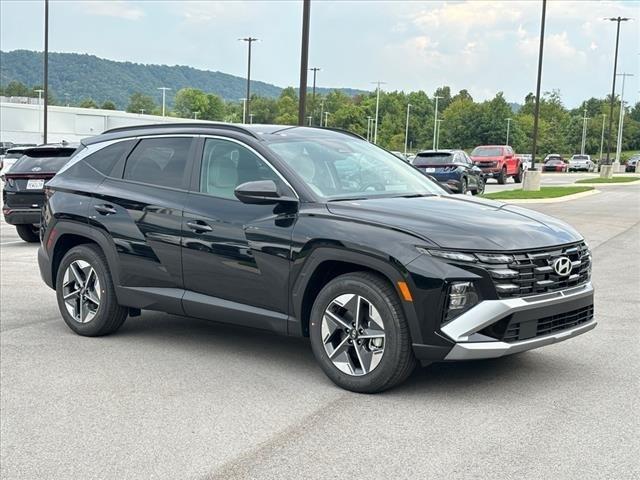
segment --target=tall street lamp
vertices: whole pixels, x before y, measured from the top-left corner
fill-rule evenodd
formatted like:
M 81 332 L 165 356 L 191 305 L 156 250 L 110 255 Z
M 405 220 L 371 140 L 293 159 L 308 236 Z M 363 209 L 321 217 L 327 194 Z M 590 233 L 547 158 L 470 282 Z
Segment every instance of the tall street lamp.
M 44 17 L 44 63 L 43 74 L 44 80 L 43 84 L 44 94 L 43 117 L 44 117 L 43 142 L 45 144 L 47 143 L 48 131 L 48 69 L 49 37 L 49 0 L 45 0 L 44 4 L 45 8 Z
M 298 125 L 303 127 L 306 114 L 306 100 L 307 84 L 308 62 L 309 39 L 310 21 L 310 9 L 311 5 L 310 0 L 303 0 L 303 9 L 301 47 L 300 79 L 299 88 L 299 102 Z
M 367 118 L 367 141 L 371 142 L 371 124 L 373 117 L 369 116 Z
M 404 153 L 406 159 L 407 151 L 408 137 L 409 119 L 411 104 L 407 104 L 406 121 L 405 132 Z
M 237 40 L 247 42 L 248 46 L 248 62 L 247 73 L 246 96 L 246 102 L 245 111 L 250 114 L 250 87 L 251 65 L 251 59 L 252 43 L 258 41 L 258 39 L 250 36 L 249 37 L 241 38 Z M 246 119 L 246 118 L 242 120 L 244 124 Z
M 583 120 L 583 129 L 582 134 L 581 151 L 581 155 L 585 154 L 586 137 L 587 127 L 587 123 L 590 118 L 586 116 L 586 108 L 584 109 Z
M 196 120 L 198 119 L 198 115 L 201 113 L 199 111 L 195 111 L 193 112 L 194 114 L 194 119 Z
M 443 97 L 438 96 L 434 96 L 435 101 L 434 122 L 433 143 L 433 144 L 432 148 L 436 150 L 437 150 L 436 144 L 436 140 L 438 116 L 438 100 Z
M 603 152 L 604 138 L 605 126 L 606 114 L 602 114 L 603 119 L 602 124 L 601 142 L 600 147 L 600 155 L 599 160 L 600 164 L 602 162 Z
M 328 123 L 328 117 L 330 114 L 330 112 L 326 111 L 324 113 L 325 119 L 324 126 L 327 127 Z
M 38 132 L 44 144 L 45 142 L 44 137 L 41 124 L 42 120 L 42 116 L 39 111 L 38 118 Z M 38 93 L 38 110 L 40 110 L 42 102 L 42 94 L 46 91 L 42 89 L 34 89 L 34 91 Z M 46 119 L 46 114 L 45 117 Z
M 615 88 L 617 69 L 617 63 L 619 43 L 620 26 L 621 22 L 629 21 L 631 18 L 619 17 L 604 18 L 607 20 L 617 22 L 616 37 L 614 60 L 614 65 L 611 96 L 610 101 L 610 106 L 609 123 L 607 133 L 607 149 L 606 164 L 610 166 L 611 140 L 611 133 L 613 117 L 613 111 L 615 99 Z M 609 176 L 613 173 L 606 168 L 604 174 L 605 176 Z
M 512 120 L 512 118 L 508 118 L 506 119 L 507 123 L 506 141 L 505 145 L 508 146 L 509 144 L 510 123 Z
M 628 75 L 630 78 L 633 74 L 626 73 L 622 73 L 617 75 L 622 77 L 622 82 L 620 98 L 620 109 L 618 129 L 617 144 L 615 162 L 619 163 L 620 159 L 622 140 L 623 127 L 624 121 L 624 95 L 625 79 Z
M 313 72 L 313 76 L 312 97 L 312 110 L 313 116 L 315 119 L 316 104 L 315 100 L 316 94 L 316 76 L 317 72 L 321 70 L 319 67 L 313 67 L 308 70 Z
M 435 150 L 437 151 L 439 147 L 439 140 L 441 124 L 443 120 L 441 119 L 436 119 L 437 131 L 436 139 L 436 143 Z
M 529 170 L 536 171 L 535 161 L 537 146 L 538 127 L 539 119 L 540 93 L 544 44 L 544 36 L 546 16 L 546 6 L 547 0 L 543 0 L 542 5 L 541 25 L 538 62 L 536 92 L 534 114 L 533 139 L 531 167 Z M 531 188 L 535 190 L 539 190 L 539 183 L 537 186 L 535 180 L 533 180 Z
M 165 87 L 157 87 L 159 88 L 157 89 L 162 91 L 162 116 L 165 117 L 165 113 L 166 95 L 166 91 L 171 90 L 171 88 Z
M 373 138 L 373 144 L 377 144 L 378 123 L 379 115 L 379 107 L 380 91 L 380 87 L 381 85 L 386 83 L 387 82 L 380 81 L 372 82 L 372 83 L 377 85 L 376 103 L 375 120 Z
M 246 118 L 247 108 L 246 110 L 247 102 L 247 98 L 241 98 L 240 100 L 242 101 L 243 105 L 243 110 L 242 123 L 245 124 L 246 124 Z

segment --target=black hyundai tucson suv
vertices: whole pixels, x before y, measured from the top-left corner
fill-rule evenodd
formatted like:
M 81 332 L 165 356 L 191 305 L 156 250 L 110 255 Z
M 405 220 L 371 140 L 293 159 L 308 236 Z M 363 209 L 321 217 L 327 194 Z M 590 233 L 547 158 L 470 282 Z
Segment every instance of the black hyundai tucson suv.
M 43 280 L 56 291 L 60 311 L 67 325 L 79 335 L 98 336 L 115 332 L 129 316 L 148 309 L 253 327 L 292 336 L 308 336 L 315 357 L 328 377 L 341 387 L 358 392 L 379 392 L 402 382 L 419 363 L 500 357 L 568 339 L 594 328 L 590 251 L 581 236 L 567 224 L 539 213 L 491 201 L 446 193 L 438 184 L 392 154 L 352 134 L 319 128 L 195 123 L 119 128 L 86 140 L 65 167 L 46 186 L 38 260 Z

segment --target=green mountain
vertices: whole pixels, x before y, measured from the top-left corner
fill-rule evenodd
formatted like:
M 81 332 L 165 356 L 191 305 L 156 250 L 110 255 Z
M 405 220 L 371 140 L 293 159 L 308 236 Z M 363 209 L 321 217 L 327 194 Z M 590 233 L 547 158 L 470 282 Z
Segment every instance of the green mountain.
M 120 110 L 125 108 L 132 93 L 141 92 L 159 99 L 161 94 L 156 88 L 164 85 L 173 89 L 167 93 L 167 102 L 171 106 L 175 93 L 181 88 L 190 87 L 216 94 L 227 100 L 237 101 L 246 94 L 246 79 L 216 71 L 206 71 L 184 66 L 150 65 L 109 60 L 86 54 L 66 53 L 49 53 L 49 84 L 54 97 L 61 103 L 68 98 L 70 102 L 77 103 L 86 98 L 91 98 L 100 104 L 107 99 L 113 101 Z M 29 86 L 41 85 L 43 76 L 43 52 L 16 50 L 8 52 L 0 52 L 0 85 L 5 86 L 12 81 L 17 81 Z M 283 88 L 268 83 L 252 80 L 251 85 L 252 93 L 266 97 L 278 97 Z M 363 92 L 355 89 L 340 88 L 345 94 L 352 96 Z M 319 88 L 318 92 L 325 93 L 333 89 Z

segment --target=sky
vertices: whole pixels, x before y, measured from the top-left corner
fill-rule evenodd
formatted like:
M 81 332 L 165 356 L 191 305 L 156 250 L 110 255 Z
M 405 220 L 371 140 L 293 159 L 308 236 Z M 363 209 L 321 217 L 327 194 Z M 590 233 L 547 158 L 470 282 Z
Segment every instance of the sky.
M 526 94 L 535 90 L 541 10 L 541 1 L 352 1 L 312 0 L 310 33 L 309 66 L 321 67 L 316 80 L 322 87 L 350 87 L 373 91 L 372 81 L 385 81 L 384 90 L 423 90 L 431 95 L 438 86 L 449 85 L 454 93 L 466 88 L 477 101 L 491 98 L 500 90 L 509 101 L 522 103 Z M 150 64 L 184 65 L 242 76 L 246 75 L 246 44 L 236 39 L 250 35 L 261 40 L 252 47 L 252 78 L 281 86 L 299 85 L 302 2 L 298 0 L 280 1 L 146 1 L 50 0 L 50 51 L 86 53 L 109 59 Z M 575 1 L 549 0 L 547 7 L 542 92 L 559 89 L 566 106 L 575 107 L 588 97 L 603 97 L 611 91 L 616 26 L 602 17 L 623 16 L 635 19 L 621 25 L 618 71 L 636 75 L 627 79 L 624 99 L 633 103 L 639 100 L 640 80 L 640 0 L 608 1 Z M 4 52 L 17 49 L 43 50 L 43 28 L 30 28 L 43 24 L 43 0 L 0 0 L 0 47 Z

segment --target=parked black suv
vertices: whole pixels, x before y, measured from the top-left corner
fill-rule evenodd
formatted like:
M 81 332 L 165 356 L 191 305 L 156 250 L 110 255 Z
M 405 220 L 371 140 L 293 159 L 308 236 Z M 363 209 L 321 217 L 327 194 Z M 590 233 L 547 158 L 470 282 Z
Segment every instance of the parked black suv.
M 378 392 L 402 382 L 419 362 L 497 357 L 561 341 L 593 329 L 593 289 L 590 281 L 591 257 L 582 237 L 565 223 L 534 212 L 495 202 L 451 195 L 407 163 L 354 135 L 325 129 L 258 125 L 248 127 L 198 123 L 114 129 L 87 140 L 66 166 L 47 184 L 38 257 L 42 278 L 56 291 L 61 314 L 70 328 L 81 335 L 96 336 L 115 332 L 129 315 L 149 309 L 254 327 L 288 335 L 309 336 L 313 352 L 325 373 L 340 387 L 359 392 Z M 384 184 L 375 179 L 384 171 Z
M 7 172 L 1 176 L 4 183 L 2 192 L 3 200 L 2 212 L 7 223 L 15 225 L 18 234 L 25 242 L 39 242 L 39 232 L 40 213 L 44 200 L 44 188 L 45 182 L 54 177 L 56 173 L 69 159 L 79 145 L 75 144 L 63 143 L 59 144 L 50 144 L 21 149 L 12 149 L 8 152 L 18 152 L 19 157 Z

